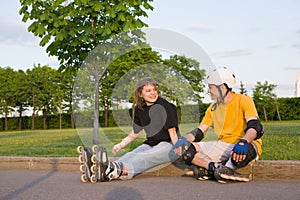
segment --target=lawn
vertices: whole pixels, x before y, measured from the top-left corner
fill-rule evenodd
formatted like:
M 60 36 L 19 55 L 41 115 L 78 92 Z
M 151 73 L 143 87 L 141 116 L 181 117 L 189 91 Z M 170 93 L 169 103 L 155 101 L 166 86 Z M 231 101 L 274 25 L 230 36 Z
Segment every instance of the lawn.
M 62 130 L 48 130 L 26 131 L 0 132 L 0 156 L 36 156 L 59 157 L 77 157 L 76 147 L 79 145 L 87 144 L 87 140 L 91 142 L 92 130 L 87 130 L 84 132 L 74 129 L 66 129 Z M 263 153 L 260 159 L 267 160 L 300 160 L 300 121 L 286 121 L 282 122 L 270 122 L 264 123 L 265 133 L 263 137 Z M 100 131 L 100 135 L 99 139 L 100 143 L 109 149 L 127 135 L 130 130 L 130 127 L 115 127 L 111 128 L 102 128 Z M 134 148 L 143 142 L 144 138 L 143 134 L 138 139 L 121 151 L 122 154 Z M 184 133 L 196 127 L 196 124 L 185 124 L 180 126 L 181 133 Z M 205 140 L 214 140 L 215 138 L 212 132 L 208 132 Z

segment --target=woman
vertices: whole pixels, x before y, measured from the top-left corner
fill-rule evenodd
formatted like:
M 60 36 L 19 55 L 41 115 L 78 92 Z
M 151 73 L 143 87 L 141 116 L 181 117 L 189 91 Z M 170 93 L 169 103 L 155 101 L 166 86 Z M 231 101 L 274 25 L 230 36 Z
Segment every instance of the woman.
M 115 155 L 123 148 L 136 139 L 142 132 L 143 129 L 146 134 L 146 139 L 143 144 L 132 151 L 127 153 L 115 162 L 109 162 L 104 159 L 108 156 L 102 156 L 102 161 L 103 181 L 108 181 L 114 179 L 131 179 L 135 176 L 149 169 L 162 164 L 175 161 L 178 157 L 173 150 L 173 144 L 175 144 L 180 136 L 179 132 L 177 112 L 176 107 L 161 97 L 158 83 L 152 78 L 148 77 L 140 80 L 137 84 L 134 93 L 135 97 L 134 99 L 135 107 L 134 111 L 133 128 L 129 135 L 123 139 L 120 143 L 116 144 L 112 149 L 112 153 Z

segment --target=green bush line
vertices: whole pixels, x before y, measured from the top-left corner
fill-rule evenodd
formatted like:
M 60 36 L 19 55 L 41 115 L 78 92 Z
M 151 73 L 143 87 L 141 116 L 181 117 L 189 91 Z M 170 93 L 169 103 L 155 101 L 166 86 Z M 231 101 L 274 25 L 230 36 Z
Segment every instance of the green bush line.
M 277 100 L 278 102 L 280 117 L 282 121 L 291 120 L 300 120 L 300 98 L 278 98 Z M 193 123 L 201 120 L 209 104 L 204 103 L 199 105 L 185 105 L 178 107 L 178 113 L 179 119 L 181 123 Z M 109 110 L 108 115 L 108 127 L 125 126 L 129 126 L 131 123 L 131 109 L 124 109 L 120 110 Z M 60 129 L 60 121 L 59 114 L 55 115 L 48 115 L 46 119 L 47 129 Z M 73 114 L 76 118 L 80 118 L 80 127 L 92 127 L 93 122 L 91 117 L 86 117 L 84 113 L 75 113 Z M 18 130 L 19 124 L 19 117 L 8 117 L 8 131 Z M 30 116 L 22 116 L 22 130 L 32 130 L 32 123 L 31 125 L 32 117 Z M 274 105 L 269 105 L 267 116 L 269 121 L 278 120 L 278 116 Z M 67 129 L 71 128 L 71 119 L 70 114 L 64 113 L 62 115 L 62 128 Z M 43 130 L 43 116 L 35 116 L 35 130 Z M 101 127 L 104 127 L 105 122 L 104 111 L 101 110 L 99 114 L 99 122 Z M 0 117 L 0 132 L 5 130 L 5 119 Z M 257 109 L 261 120 L 265 120 L 262 110 L 258 105 Z
M 0 156 L 16 156 L 59 157 L 77 157 L 76 147 L 84 144 L 79 136 L 77 129 L 67 129 L 59 130 L 54 130 L 19 131 L 0 132 Z M 272 122 L 264 123 L 265 133 L 263 137 L 263 153 L 260 159 L 267 160 L 300 160 L 300 121 L 286 121 L 282 122 Z M 118 142 L 127 135 L 130 130 L 130 126 L 123 127 L 101 128 L 99 132 L 103 132 L 106 138 L 105 139 L 103 145 L 106 146 L 109 152 L 113 144 Z M 120 155 L 131 150 L 142 143 L 144 139 L 143 134 L 142 136 L 122 150 Z M 197 124 L 180 124 L 180 132 L 183 134 L 193 129 Z M 213 133 L 208 132 L 205 138 L 207 140 L 211 140 L 215 139 Z

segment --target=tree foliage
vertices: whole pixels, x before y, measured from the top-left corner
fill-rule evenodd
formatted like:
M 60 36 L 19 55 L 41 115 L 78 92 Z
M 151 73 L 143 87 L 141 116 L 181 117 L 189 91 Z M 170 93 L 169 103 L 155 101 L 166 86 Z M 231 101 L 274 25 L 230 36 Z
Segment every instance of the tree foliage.
M 78 69 L 81 65 L 87 56 L 95 47 L 99 45 L 100 41 L 104 41 L 121 32 L 132 30 L 146 26 L 146 24 L 139 18 L 147 16 L 146 10 L 151 10 L 154 8 L 148 3 L 153 0 L 137 0 L 133 1 L 129 0 L 124 1 L 106 0 L 74 0 L 70 1 L 66 0 L 45 0 L 41 1 L 29 0 L 20 0 L 21 6 L 19 13 L 23 16 L 22 20 L 25 22 L 29 21 L 32 22 L 28 28 L 28 31 L 41 38 L 40 45 L 47 46 L 47 51 L 50 56 L 57 56 L 61 64 L 61 71 L 67 67 Z
M 244 86 L 243 82 L 241 80 L 240 85 L 240 89 L 239 87 L 240 93 L 240 94 L 247 95 L 247 91 L 245 87 Z
M 44 129 L 44 122 L 46 121 L 46 128 L 74 128 L 72 112 L 72 106 L 81 105 L 74 102 L 72 98 L 74 83 L 73 83 L 75 76 L 69 77 L 70 73 L 52 73 L 51 70 L 48 76 L 47 66 L 43 66 L 37 65 L 32 69 L 25 72 L 21 70 L 15 71 L 8 67 L 4 68 L 0 68 L 0 78 L 1 82 L 0 97 L 0 108 L 2 120 L 0 120 L 0 130 L 18 130 L 31 128 L 38 129 Z M 162 86 L 166 86 L 167 82 L 169 82 L 170 87 L 163 91 L 163 95 L 171 100 L 178 100 L 175 95 L 178 95 L 177 88 L 182 92 L 188 83 L 179 84 L 178 82 L 172 82 L 173 78 L 169 76 L 166 70 L 169 66 L 165 65 L 160 65 L 156 63 L 152 63 L 143 67 L 136 67 L 138 73 L 129 74 L 130 78 L 123 81 L 124 76 L 115 83 L 117 81 L 113 79 L 111 83 L 116 84 L 112 88 L 112 94 L 108 95 L 111 91 L 107 90 L 107 96 L 111 106 L 108 112 L 108 119 L 100 118 L 101 126 L 113 126 L 121 123 L 128 125 L 131 122 L 123 117 L 130 112 L 124 108 L 118 107 L 113 104 L 126 99 L 132 100 L 133 96 L 133 89 L 137 81 L 143 76 L 151 74 L 151 70 L 161 73 L 154 73 L 156 79 L 160 81 Z M 300 98 L 277 98 L 279 112 L 282 120 L 300 120 Z M 51 96 L 49 103 L 45 108 L 54 108 L 47 111 L 47 116 L 43 116 L 40 107 L 36 107 L 32 117 L 25 116 L 24 112 L 29 110 L 31 106 L 40 104 L 38 100 L 40 96 L 48 96 L 40 93 L 49 93 L 49 91 L 37 86 L 40 82 L 40 76 L 49 77 L 56 85 L 51 86 L 57 90 L 50 90 Z M 196 106 L 190 105 L 186 102 L 184 102 L 181 110 L 192 110 L 188 113 L 181 112 L 182 120 L 194 119 L 198 114 L 196 111 Z M 279 120 L 278 115 L 275 111 L 275 103 L 274 99 L 270 99 L 270 105 L 266 105 L 267 120 Z M 264 119 L 264 113 L 262 108 L 254 98 L 260 118 Z M 127 64 L 121 58 L 113 64 L 122 66 Z M 104 116 L 104 108 L 101 103 L 100 116 Z M 83 114 L 88 113 L 89 117 L 93 111 L 93 107 L 91 110 L 80 113 Z M 77 102 L 80 98 L 89 99 L 87 97 L 78 95 Z M 39 71 L 38 75 L 34 76 L 32 71 Z M 135 60 L 133 55 L 131 64 L 135 64 Z M 11 117 L 15 112 L 19 117 Z M 83 87 L 83 91 L 88 90 L 88 87 Z M 199 112 L 204 113 L 206 107 Z M 90 107 L 83 104 L 85 109 Z M 115 114 L 115 112 L 120 112 L 120 114 Z M 85 121 L 85 125 L 90 122 Z M 144 55 L 145 59 L 148 56 Z M 39 67 L 39 70 L 34 69 Z M 134 73 L 134 70 L 129 71 Z M 86 86 L 86 83 L 81 84 Z M 200 109 L 203 104 L 200 104 Z M 34 123 L 31 122 L 34 118 Z
M 119 1 L 111 0 L 100 1 L 92 0 L 76 0 L 72 1 L 62 0 L 48 0 L 44 1 L 20 0 L 21 4 L 20 14 L 23 14 L 23 21 L 25 22 L 29 19 L 34 21 L 28 28 L 28 30 L 41 38 L 40 46 L 44 46 L 49 43 L 47 51 L 50 56 L 57 56 L 61 64 L 60 69 L 63 70 L 69 67 L 76 71 L 83 64 L 86 57 L 100 45 L 105 47 L 105 43 L 120 33 L 133 31 L 142 28 L 147 25 L 139 19 L 147 16 L 146 10 L 154 8 L 148 3 L 152 0 Z M 94 79 L 94 129 L 93 144 L 98 144 L 99 114 L 99 83 L 110 62 L 104 63 L 94 63 L 95 65 L 86 67 Z M 105 55 L 108 61 L 110 53 L 114 52 L 110 50 L 102 52 L 93 58 L 97 59 L 99 55 L 103 59 Z M 118 48 L 113 50 L 119 50 Z
M 0 104 L 1 110 L 0 108 L 1 114 L 5 116 L 5 130 L 8 130 L 8 122 L 7 122 L 9 115 L 10 112 L 13 111 L 14 101 L 14 96 L 16 88 L 15 79 L 16 74 L 15 74 L 13 69 L 9 67 L 5 67 L 7 68 L 0 68 L 0 75 L 1 79 L 0 84 Z
M 265 83 L 257 82 L 257 84 L 255 86 L 253 93 L 253 99 L 256 104 L 258 112 L 263 114 L 265 121 L 268 121 L 268 118 L 272 118 L 272 117 L 276 111 L 276 107 L 275 103 L 274 98 L 276 98 L 276 95 L 274 91 L 277 85 L 268 83 L 268 81 L 263 82 Z

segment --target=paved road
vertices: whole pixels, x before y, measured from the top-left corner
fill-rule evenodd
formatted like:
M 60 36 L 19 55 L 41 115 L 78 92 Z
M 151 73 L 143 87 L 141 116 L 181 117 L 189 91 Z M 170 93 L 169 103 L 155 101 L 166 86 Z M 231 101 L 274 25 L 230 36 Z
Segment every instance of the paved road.
M 222 184 L 212 181 L 200 181 L 187 177 L 159 177 L 141 176 L 129 181 L 116 181 L 92 184 L 90 183 L 81 183 L 80 178 L 80 173 L 72 172 L 38 171 L 26 170 L 0 170 L 0 200 L 15 199 L 47 200 L 54 199 L 70 199 L 74 200 L 79 199 L 90 199 L 94 200 L 102 199 L 106 200 L 121 199 L 136 200 L 143 199 L 147 200 L 170 199 L 186 199 L 190 200 L 197 199 L 197 200 L 204 199 L 240 199 L 244 200 L 249 199 L 270 199 L 274 200 L 279 199 L 286 199 L 293 200 L 300 199 L 300 181 L 254 181 L 247 183 L 240 183 Z

